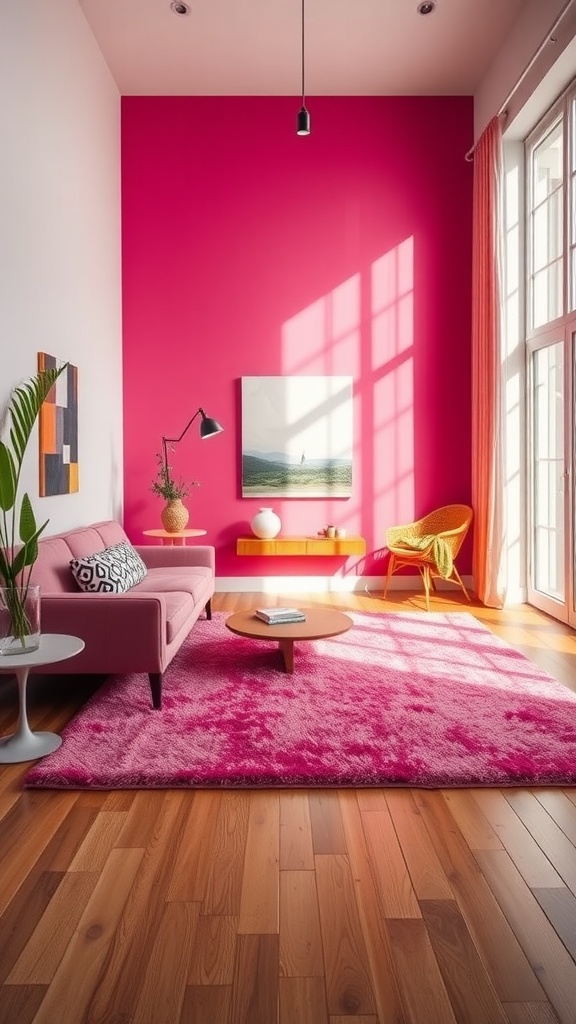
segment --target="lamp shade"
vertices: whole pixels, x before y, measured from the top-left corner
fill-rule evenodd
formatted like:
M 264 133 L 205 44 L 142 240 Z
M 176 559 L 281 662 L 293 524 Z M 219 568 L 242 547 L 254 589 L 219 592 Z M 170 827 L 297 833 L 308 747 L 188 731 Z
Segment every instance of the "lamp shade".
M 202 418 L 200 426 L 200 434 L 201 440 L 219 433 L 224 429 L 218 421 L 213 418 L 209 417 L 202 413 Z
M 305 106 L 302 106 L 298 113 L 297 120 L 297 135 L 310 135 L 310 116 L 308 111 Z

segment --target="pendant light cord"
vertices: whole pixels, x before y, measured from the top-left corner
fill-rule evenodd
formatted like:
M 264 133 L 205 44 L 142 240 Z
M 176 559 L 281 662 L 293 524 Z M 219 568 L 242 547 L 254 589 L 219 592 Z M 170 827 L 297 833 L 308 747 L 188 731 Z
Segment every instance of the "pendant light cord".
M 297 135 L 302 136 L 308 136 L 310 133 L 310 116 L 306 108 L 305 79 L 305 0 L 301 0 L 301 69 L 302 105 L 297 117 Z

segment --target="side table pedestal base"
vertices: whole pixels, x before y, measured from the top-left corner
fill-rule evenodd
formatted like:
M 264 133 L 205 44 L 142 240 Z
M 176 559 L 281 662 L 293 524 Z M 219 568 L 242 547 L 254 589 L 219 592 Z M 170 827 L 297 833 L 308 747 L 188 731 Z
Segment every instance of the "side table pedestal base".
M 0 764 L 16 763 L 35 759 L 47 755 L 60 747 L 62 740 L 59 735 L 49 732 L 36 732 L 31 730 L 27 715 L 27 685 L 30 668 L 53 664 L 76 655 L 84 649 L 84 641 L 78 637 L 66 634 L 42 634 L 39 647 L 35 650 L 21 654 L 0 655 L 0 674 L 13 673 L 17 679 L 19 695 L 19 716 L 17 729 L 12 735 L 0 739 Z
M 33 732 L 28 735 L 22 736 L 17 733 L 0 740 L 0 764 L 8 764 L 26 761 L 38 758 L 52 752 L 62 745 L 62 740 L 60 736 L 49 732 Z

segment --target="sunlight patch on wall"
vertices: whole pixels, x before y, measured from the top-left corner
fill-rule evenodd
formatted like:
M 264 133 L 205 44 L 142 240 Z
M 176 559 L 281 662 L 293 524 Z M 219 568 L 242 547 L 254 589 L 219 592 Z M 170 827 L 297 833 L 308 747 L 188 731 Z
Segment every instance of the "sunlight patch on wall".
M 361 275 L 356 274 L 334 289 L 326 301 L 327 323 L 327 334 L 331 337 L 330 353 L 331 367 L 325 371 L 337 374 L 344 373 L 352 373 L 357 380 L 360 375 L 360 335 L 361 313 Z
M 410 356 L 407 361 L 386 373 L 374 386 L 375 418 L 377 425 L 374 440 L 374 477 L 382 521 L 389 525 L 412 520 L 414 513 L 415 504 L 414 485 L 414 419 L 413 396 L 413 361 Z
M 359 530 L 361 520 L 366 530 L 373 530 L 375 540 L 383 545 L 386 526 L 411 520 L 415 515 L 414 449 L 414 239 L 409 237 L 374 261 L 367 275 L 355 274 L 282 325 L 282 369 L 285 374 L 351 374 L 355 379 L 354 414 L 354 497 L 344 508 L 336 502 L 327 501 L 318 515 L 327 521 L 335 518 L 351 530 Z M 295 525 L 302 514 L 294 508 L 285 510 L 285 516 Z
M 358 272 L 339 284 L 330 292 L 316 300 L 284 323 L 282 329 L 282 373 L 288 376 L 300 376 L 351 377 L 356 382 L 360 379 L 361 365 L 361 276 Z M 315 501 L 314 508 L 298 506 L 293 503 L 284 503 L 282 511 L 283 524 L 287 532 L 306 532 L 308 520 L 317 525 L 333 522 L 344 527 L 351 533 L 360 533 L 362 480 L 359 400 L 355 395 L 353 413 L 353 464 L 354 496 L 344 501 L 330 498 Z
M 356 379 L 359 369 L 360 294 L 360 275 L 356 274 L 336 287 L 329 293 L 316 300 L 285 323 L 282 329 L 282 372 L 287 375 L 300 374 L 353 375 Z
M 411 237 L 375 261 L 372 267 L 371 283 L 372 327 L 372 354 L 374 367 L 380 366 L 413 346 L 413 241 Z
M 414 452 L 414 383 L 413 360 L 414 330 L 414 245 L 411 237 L 374 261 L 371 272 L 371 348 L 374 411 L 373 471 L 375 524 L 384 533 L 386 526 L 410 521 L 415 515 Z

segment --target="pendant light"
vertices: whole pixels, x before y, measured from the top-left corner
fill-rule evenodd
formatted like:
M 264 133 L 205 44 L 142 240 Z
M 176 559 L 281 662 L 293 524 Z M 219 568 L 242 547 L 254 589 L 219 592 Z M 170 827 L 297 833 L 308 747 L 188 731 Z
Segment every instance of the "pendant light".
M 304 5 L 304 0 L 302 0 L 301 15 L 301 57 L 302 107 L 298 113 L 297 122 L 297 135 L 310 135 L 310 116 L 305 104 L 305 28 Z

